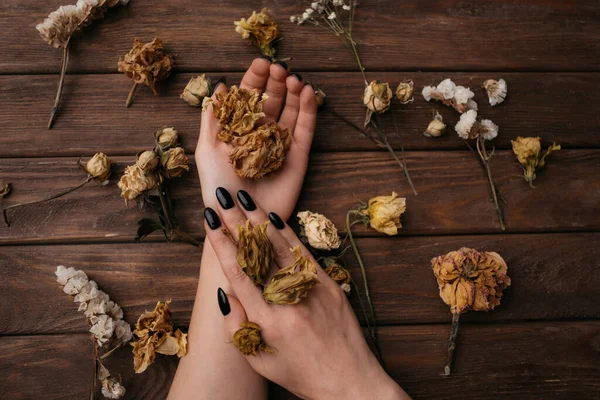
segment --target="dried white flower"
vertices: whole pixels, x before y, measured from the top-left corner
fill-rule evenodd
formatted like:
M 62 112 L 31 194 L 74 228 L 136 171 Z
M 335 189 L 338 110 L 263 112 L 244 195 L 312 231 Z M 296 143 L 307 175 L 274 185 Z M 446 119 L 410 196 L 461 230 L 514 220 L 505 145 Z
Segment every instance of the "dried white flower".
M 493 140 L 498 134 L 499 129 L 498 126 L 488 119 L 477 121 L 477 112 L 473 110 L 469 110 L 461 115 L 460 121 L 456 124 L 455 129 L 460 138 L 467 139 L 476 139 L 478 136 L 485 140 Z
M 113 377 L 110 377 L 102 381 L 102 395 L 107 398 L 112 399 L 118 399 L 124 396 L 126 392 L 125 388 Z
M 90 318 L 92 325 L 89 331 L 96 339 L 99 345 L 103 345 L 105 343 L 110 339 L 113 334 L 114 330 L 114 320 L 109 316 L 105 314 L 97 316 L 95 315 Z
M 490 141 L 488 140 L 493 140 L 498 135 L 499 127 L 490 120 L 488 119 L 483 119 L 485 120 L 481 120 L 479 124 L 480 124 L 479 128 L 480 130 L 479 135 L 484 139 Z
M 499 79 L 498 81 L 491 79 L 487 79 L 489 80 L 484 81 L 483 86 L 486 90 L 489 100 L 490 105 L 494 106 L 503 102 L 507 94 L 507 85 L 504 79 Z
M 465 104 L 470 100 L 471 100 L 474 95 L 474 93 L 468 88 L 466 88 L 462 86 L 459 86 L 455 88 L 454 95 L 454 99 L 456 100 L 457 104 Z
M 458 86 L 451 80 L 448 78 L 438 84 L 437 87 L 431 86 L 425 86 L 422 91 L 422 95 L 426 101 L 430 101 L 432 99 L 440 101 L 444 104 L 452 107 L 459 112 L 462 113 L 469 110 L 477 110 L 477 104 L 471 99 L 474 97 L 474 93 L 470 89 L 463 86 Z
M 469 110 L 461 115 L 459 120 L 455 127 L 457 134 L 463 139 L 469 139 L 469 133 L 476 121 L 477 116 L 477 112 L 474 110 Z
M 335 12 L 331 12 L 333 13 L 329 14 L 328 19 L 331 20 L 335 19 L 337 16 Z
M 344 283 L 340 285 L 340 288 L 347 294 L 349 294 L 351 292 L 351 288 L 350 284 L 346 283 Z
M 447 78 L 438 84 L 436 90 L 442 95 L 444 99 L 450 99 L 454 97 L 456 86 L 454 82 L 451 79 Z

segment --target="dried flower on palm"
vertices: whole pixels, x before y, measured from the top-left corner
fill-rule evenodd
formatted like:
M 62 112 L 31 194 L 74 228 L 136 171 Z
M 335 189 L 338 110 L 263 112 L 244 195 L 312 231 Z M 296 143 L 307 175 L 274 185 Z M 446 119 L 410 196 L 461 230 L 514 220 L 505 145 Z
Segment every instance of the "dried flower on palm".
M 517 158 L 524 172 L 524 177 L 531 187 L 534 187 L 532 183 L 536 176 L 536 171 L 544 167 L 546 157 L 553 152 L 561 149 L 561 146 L 554 143 L 550 146 L 542 156 L 541 142 L 539 137 L 519 137 L 515 140 L 511 141 L 513 151 Z
M 269 221 L 265 222 L 264 224 L 252 227 L 248 219 L 244 225 L 238 225 L 237 261 L 241 269 L 251 278 L 255 285 L 263 285 L 274 257 L 272 245 L 267 235 L 267 228 Z
M 131 165 L 126 168 L 124 174 L 120 179 L 118 186 L 121 191 L 121 195 L 125 200 L 126 205 L 130 201 L 135 200 L 140 195 L 145 192 L 156 188 L 158 184 L 158 181 L 155 174 L 152 172 L 145 173 L 138 165 Z
M 436 278 L 441 299 L 449 306 L 453 316 L 451 335 L 448 350 L 448 359 L 444 370 L 445 376 L 450 374 L 460 314 L 470 311 L 490 311 L 499 305 L 504 290 L 512 283 L 507 274 L 507 265 L 501 256 L 494 252 L 480 252 L 474 249 L 464 248 L 459 250 L 450 252 L 444 255 L 432 259 L 433 272 Z
M 470 89 L 463 86 L 457 86 L 449 77 L 436 86 L 427 86 L 422 89 L 422 94 L 426 101 L 430 101 L 432 99 L 440 101 L 444 104 L 453 108 L 459 112 L 463 113 L 469 110 L 477 110 L 478 108 L 476 103 L 471 99 L 474 97 L 474 93 Z
M 271 19 L 267 12 L 267 8 L 263 8 L 260 13 L 253 12 L 251 16 L 247 19 L 243 18 L 240 20 L 234 22 L 236 32 L 244 39 L 248 39 L 259 48 L 264 55 L 271 57 L 275 57 L 275 50 L 272 45 L 278 36 L 278 27 L 276 22 Z
M 310 246 L 316 249 L 325 250 L 330 250 L 339 248 L 341 242 L 338 235 L 338 231 L 334 224 L 327 218 L 323 215 L 318 213 L 314 213 L 310 211 L 302 211 L 297 214 L 302 230 L 300 236 L 306 238 Z
M 190 80 L 179 97 L 187 102 L 190 106 L 200 107 L 204 98 L 210 95 L 211 91 L 211 83 L 210 78 L 206 77 L 206 74 L 201 75 L 190 79 Z
M 499 128 L 490 119 L 477 120 L 477 111 L 473 110 L 469 110 L 461 115 L 458 123 L 456 124 L 455 129 L 458 135 L 463 139 L 476 139 L 480 137 L 484 140 L 493 140 L 498 134 Z
M 363 95 L 363 103 L 367 108 L 367 114 L 364 125 L 366 126 L 370 121 L 372 113 L 382 113 L 386 111 L 390 108 L 393 95 L 388 83 L 377 81 L 371 81 L 371 83 L 366 86 Z
M 11 190 L 11 184 L 0 179 L 0 198 L 4 198 L 5 197 L 9 194 Z
M 139 84 L 147 85 L 151 88 L 155 95 L 159 94 L 156 89 L 156 83 L 167 78 L 170 74 L 174 64 L 174 60 L 171 56 L 164 53 L 164 48 L 162 42 L 159 38 L 154 38 L 152 42 L 143 44 L 136 38 L 134 41 L 133 47 L 123 58 L 118 60 L 118 70 L 134 81 L 133 85 L 126 102 L 126 107 L 130 106 L 136 89 Z
M 263 340 L 261 334 L 261 328 L 258 324 L 248 321 L 241 323 L 241 328 L 234 333 L 233 338 L 233 344 L 244 356 L 255 355 L 261 350 L 274 355 L 277 351 L 266 344 Z
M 164 152 L 161 156 L 160 161 L 162 168 L 161 172 L 165 178 L 170 178 L 168 179 L 179 177 L 186 171 L 189 171 L 188 160 L 185 151 L 182 147 L 176 147 L 168 150 Z
M 177 146 L 179 142 L 177 130 L 171 127 L 169 128 L 165 128 L 157 130 L 154 134 L 155 142 L 161 151 L 165 151 L 172 147 Z
M 414 82 L 411 80 L 407 80 L 400 83 L 396 90 L 396 98 L 403 104 L 407 104 L 413 102 L 414 100 L 413 94 L 414 90 Z
M 489 79 L 483 82 L 483 86 L 485 89 L 488 96 L 489 102 L 491 106 L 496 106 L 494 105 L 500 104 L 504 101 L 507 94 L 507 85 L 504 79 L 501 79 L 497 81 L 493 79 Z
M 307 297 L 308 293 L 319 281 L 315 264 L 310 260 L 301 254 L 300 246 L 297 246 L 291 250 L 296 260 L 290 265 L 277 271 L 271 279 L 268 286 L 263 289 L 263 298 L 270 304 L 297 304 Z
M 157 169 L 160 163 L 160 158 L 156 152 L 152 151 L 145 151 L 138 154 L 136 164 L 142 171 L 147 172 L 151 172 Z
M 112 376 L 108 369 L 104 366 L 100 360 L 97 360 L 98 367 L 97 368 L 97 378 L 101 381 L 102 387 L 101 391 L 103 396 L 110 399 L 118 399 L 124 396 L 126 392 L 126 390 L 121 384 L 119 380 Z
M 176 355 L 180 358 L 186 354 L 187 350 L 187 334 L 185 334 L 178 329 L 174 331 L 171 319 L 171 313 L 168 307 L 170 300 L 163 303 L 159 301 L 152 312 L 145 311 L 138 319 L 136 324 L 136 328 L 133 333 L 138 339 L 132 342 L 134 359 L 134 369 L 136 373 L 141 373 L 145 371 L 149 365 L 153 363 L 157 353 L 167 355 Z
M 402 227 L 400 220 L 401 215 L 406 211 L 406 199 L 399 197 L 395 191 L 389 196 L 378 196 L 370 199 L 366 208 L 362 210 L 363 214 L 368 217 L 368 222 L 369 226 L 379 232 L 389 235 L 396 235 L 398 232 L 398 228 Z
M 338 263 L 336 257 L 326 257 L 324 260 L 325 267 L 324 272 L 337 283 L 340 287 L 346 294 L 350 294 L 351 290 L 351 286 L 352 278 L 350 272 L 345 268 Z
M 427 129 L 423 134 L 427 137 L 440 137 L 444 132 L 446 128 L 446 124 L 444 123 L 441 115 L 437 111 L 434 118 L 428 125 Z

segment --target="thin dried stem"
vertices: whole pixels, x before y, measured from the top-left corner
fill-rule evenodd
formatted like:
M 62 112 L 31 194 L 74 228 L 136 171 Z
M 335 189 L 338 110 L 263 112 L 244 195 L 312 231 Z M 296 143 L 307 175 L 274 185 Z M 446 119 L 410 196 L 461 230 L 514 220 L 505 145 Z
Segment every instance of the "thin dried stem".
M 383 368 L 386 369 L 384 360 L 382 356 L 378 341 L 377 341 L 373 331 L 370 323 L 368 313 L 367 315 L 366 309 L 362 300 L 361 293 L 358 286 L 354 280 L 351 280 L 352 284 L 355 291 L 357 295 L 361 309 L 363 313 L 367 325 L 367 329 L 375 350 L 375 354 Z
M 70 41 L 69 40 L 63 49 L 61 68 L 59 81 L 56 95 L 51 114 L 48 124 L 47 128 L 50 129 L 52 128 L 58 113 L 59 104 L 61 96 L 69 58 Z
M 130 90 L 130 91 L 126 100 L 126 106 L 127 108 L 131 106 L 138 84 L 136 83 L 135 82 Z
M 158 193 L 161 205 L 167 226 L 167 227 L 171 233 L 175 226 L 171 220 L 171 210 L 168 206 L 167 195 L 160 181 L 160 176 L 156 172 L 156 178 L 158 183 L 157 185 Z
M 445 364 L 443 375 L 446 376 L 450 375 L 451 371 L 452 361 L 453 363 L 454 354 L 456 346 L 456 340 L 458 332 L 459 326 L 459 318 L 460 314 L 456 314 L 452 313 L 452 320 L 451 331 L 449 340 L 448 344 L 446 366 Z
M 488 155 L 485 148 L 485 142 L 483 138 L 479 137 L 477 139 L 477 149 L 480 157 L 484 165 L 487 176 L 489 183 L 493 201 L 496 209 L 502 231 L 506 230 L 504 222 L 503 213 L 500 207 L 498 200 L 497 191 L 493 179 L 490 166 L 489 161 L 493 155 L 494 150 Z

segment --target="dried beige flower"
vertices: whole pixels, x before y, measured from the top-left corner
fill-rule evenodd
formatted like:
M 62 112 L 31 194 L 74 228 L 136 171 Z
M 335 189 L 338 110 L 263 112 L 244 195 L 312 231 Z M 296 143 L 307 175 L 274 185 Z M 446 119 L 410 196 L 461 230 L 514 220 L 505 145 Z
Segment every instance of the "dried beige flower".
M 109 157 L 102 153 L 96 153 L 87 163 L 83 168 L 96 182 L 102 184 L 106 184 L 111 174 L 111 161 Z
M 6 197 L 10 192 L 11 191 L 11 187 L 10 183 L 4 181 L 0 179 L 0 198 Z
M 233 344 L 244 356 L 255 355 L 262 350 L 270 354 L 275 354 L 277 351 L 266 344 L 263 340 L 261 334 L 261 328 L 258 324 L 249 321 L 241 323 L 241 328 L 234 333 L 233 338 Z
M 397 192 L 392 192 L 391 196 L 379 196 L 372 198 L 368 201 L 368 207 L 361 212 L 368 217 L 370 226 L 377 231 L 389 235 L 396 235 L 398 232 L 398 228 L 402 227 L 400 220 L 400 216 L 406 211 L 406 199 L 398 197 Z
M 488 119 L 477 121 L 477 111 L 473 110 L 469 110 L 461 115 L 459 122 L 456 124 L 455 129 L 458 135 L 463 139 L 475 139 L 479 137 L 485 140 L 492 140 L 498 135 L 499 127 L 490 120 Z
M 507 94 L 507 85 L 504 79 L 501 79 L 497 81 L 493 79 L 489 79 L 483 82 L 483 86 L 486 90 L 488 97 L 490 105 L 494 106 L 503 102 Z
M 169 149 L 169 148 L 177 146 L 178 142 L 178 134 L 176 130 L 172 127 L 168 128 L 158 129 L 154 134 L 155 141 L 157 145 L 160 149 L 164 151 Z
M 41 38 L 54 48 L 62 48 L 66 47 L 74 33 L 79 30 L 83 21 L 88 16 L 85 10 L 75 5 L 67 5 L 65 6 L 60 6 L 57 10 L 53 12 L 41 23 L 36 26 Z
M 274 257 L 272 245 L 266 233 L 269 220 L 260 226 L 250 227 L 250 220 L 247 220 L 244 226 L 238 225 L 237 261 L 243 271 L 251 278 L 255 285 L 263 285 Z
M 545 158 L 553 152 L 561 149 L 561 146 L 554 143 L 549 147 L 544 155 L 541 154 L 541 143 L 539 137 L 519 137 L 515 140 L 511 141 L 513 151 L 522 167 L 524 172 L 524 177 L 531 187 L 534 187 L 532 183 L 536 176 L 536 171 L 544 167 L 545 165 Z
M 393 94 L 388 83 L 373 80 L 369 85 L 366 85 L 363 96 L 363 103 L 371 112 L 380 113 L 387 111 L 390 107 Z
M 211 83 L 210 78 L 206 77 L 206 74 L 201 75 L 190 79 L 190 80 L 179 97 L 192 106 L 199 107 L 202 105 L 202 101 L 205 97 L 210 95 L 211 89 Z
M 160 161 L 163 168 L 162 173 L 164 177 L 169 178 L 173 178 L 180 177 L 185 171 L 189 171 L 188 161 L 189 161 L 185 153 L 185 150 L 181 147 L 176 147 L 168 150 L 164 152 L 161 156 Z
M 318 108 L 319 108 L 324 105 L 324 104 L 326 100 L 326 93 L 320 88 L 319 88 L 315 90 L 316 102 Z
M 403 104 L 407 104 L 413 102 L 414 100 L 413 94 L 414 90 L 414 82 L 411 80 L 405 80 L 399 84 L 396 90 L 396 96 L 399 101 Z
M 268 286 L 263 289 L 263 298 L 270 304 L 297 304 L 307 297 L 308 293 L 319 281 L 315 264 L 311 260 L 301 255 L 300 246 L 297 246 L 291 250 L 295 258 L 294 263 L 276 272 L 271 279 Z
M 251 16 L 247 19 L 243 18 L 240 20 L 234 22 L 236 32 L 241 35 L 243 39 L 248 39 L 260 49 L 263 54 L 270 57 L 274 57 L 275 53 L 275 50 L 272 46 L 273 42 L 277 39 L 278 33 L 278 27 L 276 22 L 271 19 L 267 12 L 267 8 L 263 8 L 260 13 L 253 12 Z
M 422 94 L 426 101 L 430 101 L 432 99 L 440 101 L 444 104 L 453 108 L 461 113 L 471 110 L 477 110 L 478 108 L 476 103 L 471 99 L 474 97 L 474 93 L 470 89 L 463 86 L 457 86 L 452 80 L 448 78 L 439 83 L 437 87 L 433 86 L 425 86 L 422 91 Z
M 142 171 L 147 172 L 152 172 L 157 168 L 160 163 L 160 159 L 157 153 L 153 151 L 148 150 L 140 153 L 137 158 L 136 164 Z
M 124 396 L 126 392 L 126 390 L 117 379 L 113 377 L 107 368 L 98 359 L 97 377 L 101 382 L 102 386 L 101 390 L 102 394 L 105 398 L 114 399 L 118 399 Z
M 444 123 L 441 115 L 437 111 L 434 118 L 428 125 L 427 129 L 423 134 L 427 137 L 440 137 L 444 132 L 446 128 L 446 124 Z
M 338 235 L 338 231 L 334 224 L 327 218 L 323 215 L 318 213 L 314 213 L 310 211 L 302 211 L 297 214 L 302 229 L 301 236 L 303 236 L 307 239 L 310 246 L 316 249 L 327 250 L 338 249 L 341 243 Z
M 340 287 L 346 294 L 350 294 L 351 288 L 350 283 L 352 282 L 352 278 L 350 272 L 345 268 L 338 264 L 335 257 L 327 257 L 324 262 L 325 266 L 324 272 L 337 283 Z
M 125 200 L 126 203 L 135 199 L 142 193 L 156 188 L 158 183 L 157 179 L 154 173 L 146 173 L 136 165 L 131 165 L 126 168 L 124 174 L 118 183 L 118 186 L 121 190 L 121 195 Z

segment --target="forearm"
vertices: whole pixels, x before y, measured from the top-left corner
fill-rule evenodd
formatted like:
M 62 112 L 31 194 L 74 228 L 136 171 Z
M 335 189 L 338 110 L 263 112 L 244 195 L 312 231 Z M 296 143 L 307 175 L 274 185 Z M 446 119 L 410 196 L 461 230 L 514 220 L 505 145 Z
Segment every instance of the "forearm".
M 267 381 L 255 372 L 235 347 L 223 339 L 223 318 L 217 304 L 217 288 L 220 287 L 228 293 L 232 293 L 231 286 L 223 274 L 213 249 L 207 239 L 204 245 L 202 257 L 199 283 L 188 334 L 188 353 L 180 361 L 169 395 L 169 399 L 230 399 L 234 398 L 255 399 L 267 399 Z

